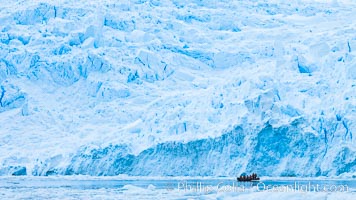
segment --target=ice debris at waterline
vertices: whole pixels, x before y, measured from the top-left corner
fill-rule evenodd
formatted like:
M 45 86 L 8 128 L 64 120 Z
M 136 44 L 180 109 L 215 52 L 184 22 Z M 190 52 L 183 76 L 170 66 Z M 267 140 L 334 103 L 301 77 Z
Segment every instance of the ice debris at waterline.
M 21 1 L 15 0 L 0 4 L 0 175 L 42 175 L 65 174 L 115 175 L 119 174 L 144 175 L 235 176 L 244 172 L 255 172 L 262 176 L 315 176 L 356 175 L 356 148 L 354 135 L 356 128 L 356 31 L 356 1 L 313 1 L 303 0 L 286 2 L 281 0 L 259 2 L 253 1 L 184 1 L 171 1 L 141 0 L 119 1 L 107 0 L 95 2 L 81 0 L 77 1 Z

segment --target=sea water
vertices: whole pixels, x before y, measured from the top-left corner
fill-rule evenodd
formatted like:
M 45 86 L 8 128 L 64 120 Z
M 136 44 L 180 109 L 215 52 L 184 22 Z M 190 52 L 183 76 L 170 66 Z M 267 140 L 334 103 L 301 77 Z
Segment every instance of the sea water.
M 242 195 L 256 196 L 266 192 L 272 195 L 279 195 L 290 194 L 296 197 L 300 196 L 311 195 L 316 198 L 322 195 L 330 195 L 337 194 L 340 199 L 345 198 L 344 194 L 356 197 L 356 179 L 294 179 L 268 178 L 253 182 L 239 182 L 234 178 L 205 178 L 183 177 L 176 178 L 168 177 L 153 178 L 143 177 L 129 177 L 124 179 L 119 177 L 84 177 L 80 176 L 68 177 L 57 176 L 49 177 L 4 177 L 0 178 L 0 199 L 41 199 L 45 198 L 58 199 L 153 199 L 161 198 L 170 199 L 187 199 L 192 198 L 207 199 L 216 198 L 238 197 Z

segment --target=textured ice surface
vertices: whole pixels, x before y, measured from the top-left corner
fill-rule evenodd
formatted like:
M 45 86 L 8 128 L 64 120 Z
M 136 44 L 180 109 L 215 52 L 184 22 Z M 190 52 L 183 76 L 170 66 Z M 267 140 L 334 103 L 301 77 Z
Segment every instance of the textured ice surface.
M 138 175 L 192 175 L 228 176 L 247 171 L 254 171 L 261 175 L 286 176 L 331 176 L 345 174 L 352 176 L 356 171 L 355 123 L 356 96 L 356 34 L 355 1 L 224 1 L 207 0 L 201 1 L 169 1 L 141 0 L 119 1 L 5 1 L 0 2 L 0 175 L 39 175 L 72 174 L 109 175 L 123 174 Z

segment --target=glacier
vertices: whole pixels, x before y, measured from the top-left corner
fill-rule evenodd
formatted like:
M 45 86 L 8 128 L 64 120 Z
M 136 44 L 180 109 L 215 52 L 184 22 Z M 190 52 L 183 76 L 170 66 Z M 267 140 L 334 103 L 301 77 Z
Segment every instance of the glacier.
M 327 176 L 356 176 L 356 51 L 356 1 L 280 0 L 248 1 L 232 0 L 175 0 L 79 1 L 64 0 L 16 1 L 1 0 L 0 8 L 0 175 L 31 175 L 38 176 L 61 175 L 84 175 L 107 176 L 124 174 L 138 176 L 234 176 L 243 172 L 255 172 L 263 176 L 300 176 L 304 177 Z

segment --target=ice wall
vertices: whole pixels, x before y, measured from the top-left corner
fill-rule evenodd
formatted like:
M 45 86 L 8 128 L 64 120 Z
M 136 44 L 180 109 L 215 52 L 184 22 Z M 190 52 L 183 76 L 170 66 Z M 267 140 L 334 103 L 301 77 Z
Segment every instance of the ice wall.
M 107 0 L 98 2 L 76 1 L 11 1 L 0 5 L 0 174 L 31 175 L 76 174 L 107 175 L 125 174 L 136 175 L 205 175 L 228 176 L 247 171 L 257 171 L 260 175 L 287 176 L 329 176 L 355 173 L 355 141 L 356 73 L 355 2 L 351 1 L 233 1 L 173 1 L 135 0 L 120 2 Z

